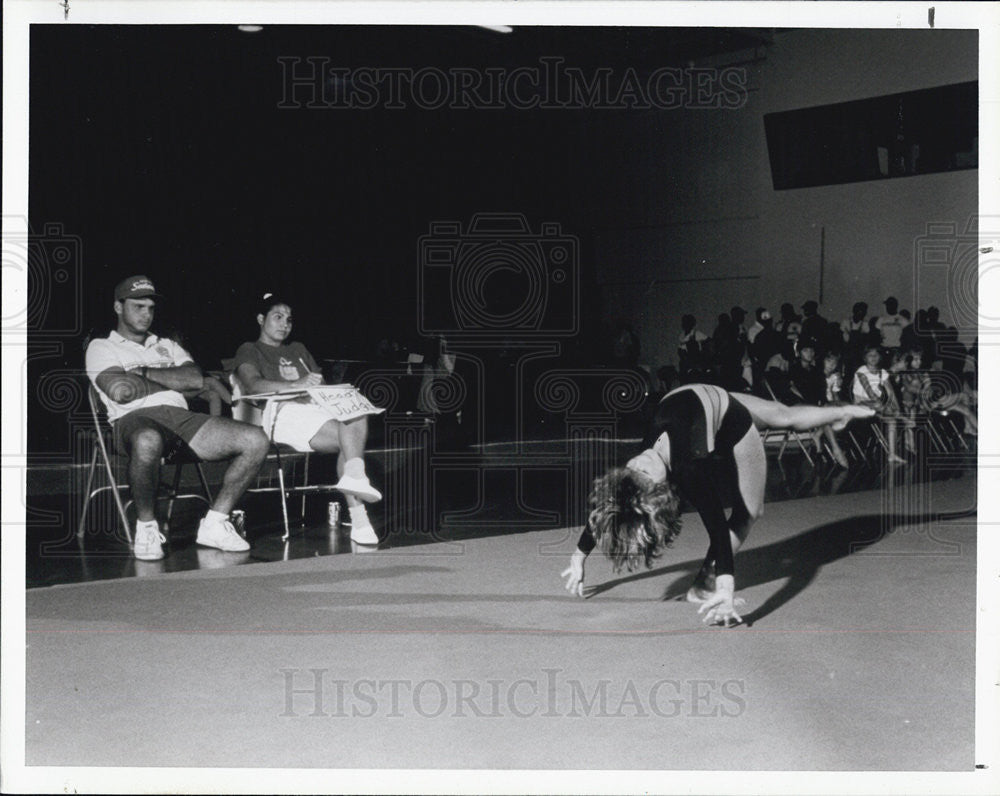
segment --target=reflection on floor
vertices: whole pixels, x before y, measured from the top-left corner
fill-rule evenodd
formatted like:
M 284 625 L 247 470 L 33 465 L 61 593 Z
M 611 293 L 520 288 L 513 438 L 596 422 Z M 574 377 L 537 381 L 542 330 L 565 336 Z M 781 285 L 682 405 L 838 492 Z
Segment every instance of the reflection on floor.
M 625 461 L 636 449 L 636 441 L 577 445 L 557 440 L 514 445 L 487 445 L 450 460 L 447 453 L 439 453 L 428 473 L 430 487 L 417 488 L 410 477 L 399 479 L 414 464 L 408 457 L 427 454 L 417 449 L 373 452 L 369 459 L 369 472 L 386 494 L 384 502 L 368 508 L 382 542 L 377 548 L 352 544 L 348 526 L 329 527 L 326 521 L 328 496 L 310 496 L 305 502 L 305 520 L 296 519 L 289 542 L 283 542 L 277 496 L 248 496 L 245 501 L 250 552 L 228 553 L 198 546 L 193 538 L 203 507 L 177 505 L 164 561 L 137 562 L 118 531 L 92 530 L 78 542 L 72 517 L 78 516 L 78 498 L 68 489 L 32 488 L 29 475 L 28 503 L 27 586 L 37 587 L 101 579 L 134 577 L 346 553 L 361 554 L 426 543 L 578 525 L 582 522 L 581 485 L 611 462 Z M 767 502 L 911 485 L 942 479 L 969 479 L 974 493 L 976 466 L 975 451 L 962 449 L 945 454 L 920 449 L 904 464 L 887 464 L 882 452 L 854 456 L 847 470 L 809 448 L 813 463 L 793 444 L 780 453 L 778 445 L 768 445 Z M 114 513 L 105 509 L 103 516 L 103 527 L 114 527 Z M 297 498 L 289 502 L 298 509 L 302 502 Z

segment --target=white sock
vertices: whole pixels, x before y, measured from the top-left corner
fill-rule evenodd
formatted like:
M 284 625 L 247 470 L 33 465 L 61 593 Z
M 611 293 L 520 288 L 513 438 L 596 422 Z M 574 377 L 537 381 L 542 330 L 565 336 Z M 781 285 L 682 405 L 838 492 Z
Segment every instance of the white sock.
M 149 521 L 145 521 L 137 520 L 136 527 L 137 530 L 141 528 L 147 530 L 151 529 L 159 531 L 158 521 L 155 519 Z
M 213 510 L 209 510 L 205 516 L 205 521 L 209 523 L 220 523 L 228 520 L 230 515 Z
M 348 507 L 352 523 L 352 527 L 358 528 L 370 526 L 370 520 L 367 514 L 366 507 L 362 504 Z
M 351 478 L 366 479 L 364 460 L 358 456 L 345 462 L 344 467 L 344 475 Z

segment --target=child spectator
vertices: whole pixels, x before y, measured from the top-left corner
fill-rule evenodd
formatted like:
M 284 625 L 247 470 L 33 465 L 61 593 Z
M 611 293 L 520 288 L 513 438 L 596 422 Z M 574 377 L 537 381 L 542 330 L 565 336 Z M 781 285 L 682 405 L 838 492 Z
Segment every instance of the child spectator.
M 828 352 L 824 358 L 823 367 L 823 372 L 826 384 L 826 402 L 834 404 L 843 403 L 843 369 L 841 363 L 840 355 L 835 352 Z
M 905 462 L 896 452 L 896 422 L 899 410 L 895 395 L 892 389 L 890 375 L 880 364 L 881 357 L 879 349 L 874 346 L 868 346 L 864 353 L 864 363 L 856 371 L 853 378 L 852 395 L 854 403 L 874 408 L 879 412 L 887 427 L 888 461 L 895 463 Z
M 804 403 L 817 406 L 826 405 L 827 385 L 825 376 L 816 363 L 816 355 L 814 343 L 804 339 L 799 348 L 799 358 L 789 367 L 789 375 L 791 383 L 791 391 Z M 841 449 L 831 426 L 818 427 L 813 433 L 813 441 L 817 452 L 821 450 L 820 438 L 825 435 L 835 462 L 846 469 L 848 464 L 846 457 Z

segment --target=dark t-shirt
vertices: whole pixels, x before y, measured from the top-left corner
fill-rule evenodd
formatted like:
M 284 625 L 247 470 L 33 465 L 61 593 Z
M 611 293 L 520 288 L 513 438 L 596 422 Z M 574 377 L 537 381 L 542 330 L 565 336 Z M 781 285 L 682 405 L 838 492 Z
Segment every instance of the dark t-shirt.
M 816 366 L 807 368 L 802 365 L 801 361 L 795 361 L 789 368 L 789 379 L 801 395 L 803 401 L 808 404 L 819 405 L 825 403 L 826 391 L 826 383 L 822 371 Z
M 294 381 L 306 375 L 309 371 L 319 373 L 320 369 L 311 355 L 302 343 L 296 342 L 279 346 L 272 346 L 256 341 L 242 344 L 235 354 L 234 370 L 238 370 L 241 365 L 248 363 L 254 365 L 265 379 L 275 381 Z

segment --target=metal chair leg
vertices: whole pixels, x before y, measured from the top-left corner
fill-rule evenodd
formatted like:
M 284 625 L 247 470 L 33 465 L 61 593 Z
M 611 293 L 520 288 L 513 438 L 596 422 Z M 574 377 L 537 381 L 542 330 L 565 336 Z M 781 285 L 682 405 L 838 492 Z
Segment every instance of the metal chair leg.
M 182 471 L 182 465 L 179 463 L 174 463 L 174 475 L 172 484 L 168 496 L 168 503 L 166 517 L 163 530 L 165 533 L 169 532 L 170 523 L 173 509 L 179 489 Z
M 287 542 L 290 537 L 289 525 L 287 507 L 287 495 L 285 487 L 285 482 L 283 468 L 279 458 L 278 465 L 278 472 L 282 513 L 284 532 L 282 539 L 283 542 Z
M 883 449 L 888 457 L 894 454 L 890 450 L 887 439 L 881 427 L 881 423 L 875 423 L 872 428 L 874 436 L 878 443 Z
M 81 539 L 85 536 L 86 520 L 89 506 L 94 494 L 91 490 L 96 470 L 98 455 L 98 448 L 95 444 L 93 451 L 86 484 L 84 489 L 85 497 L 82 509 L 77 535 L 77 539 Z
M 307 487 L 309 484 L 309 471 L 310 455 L 306 453 L 304 454 L 303 475 L 303 487 Z M 303 526 L 305 525 L 306 493 L 302 492 L 301 498 L 300 515 L 301 522 Z
M 808 462 L 809 462 L 810 466 L 815 466 L 812 458 L 808 452 L 799 435 L 796 431 L 794 434 L 794 438 Z
M 119 495 L 117 483 L 103 439 L 99 437 L 98 441 L 100 448 L 100 452 L 103 459 L 111 488 L 110 489 L 113 495 L 119 515 L 121 519 L 127 541 L 131 545 L 133 541 L 125 508 Z

